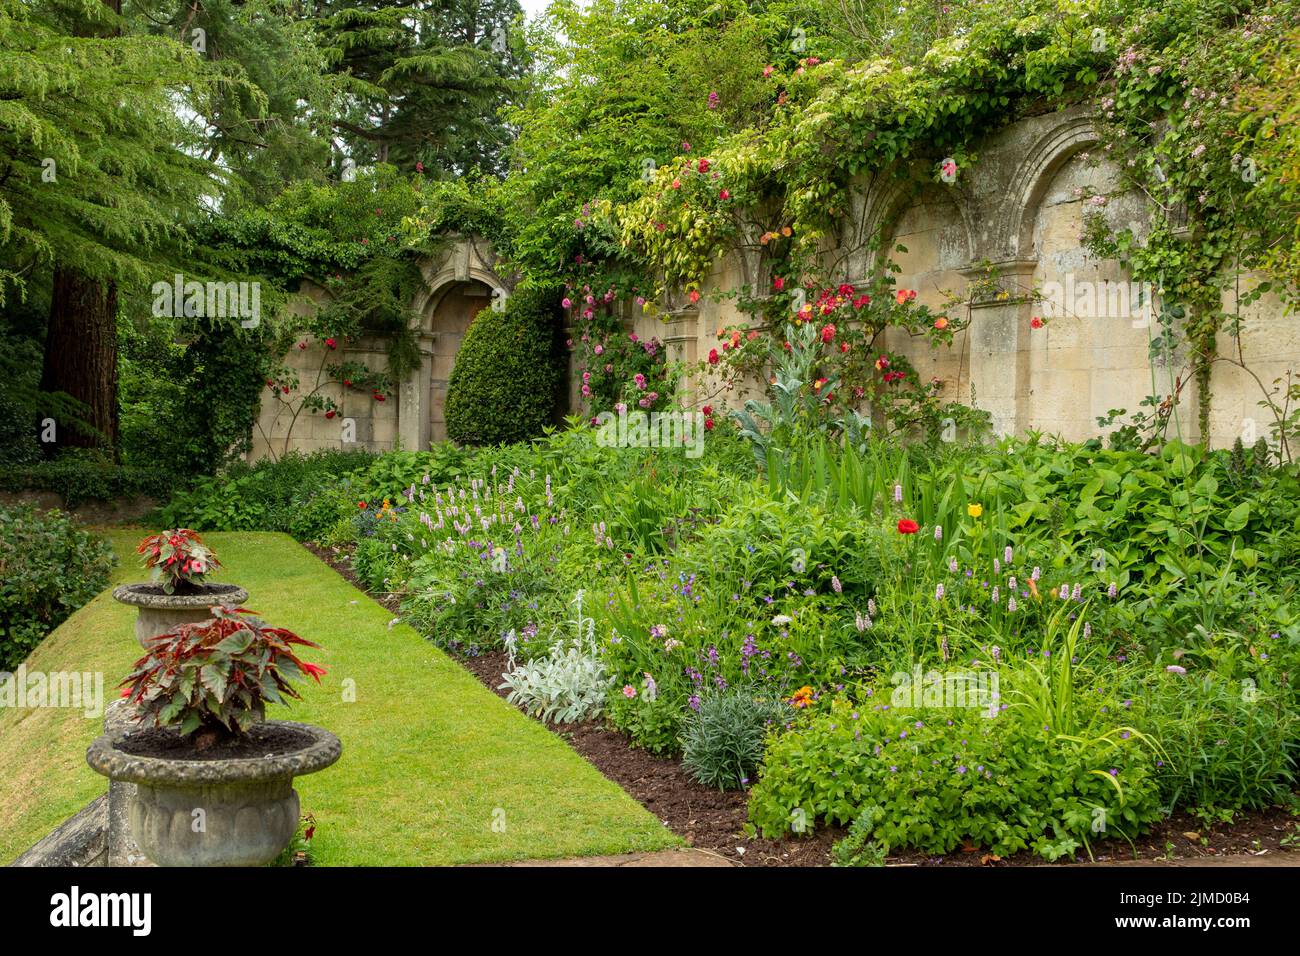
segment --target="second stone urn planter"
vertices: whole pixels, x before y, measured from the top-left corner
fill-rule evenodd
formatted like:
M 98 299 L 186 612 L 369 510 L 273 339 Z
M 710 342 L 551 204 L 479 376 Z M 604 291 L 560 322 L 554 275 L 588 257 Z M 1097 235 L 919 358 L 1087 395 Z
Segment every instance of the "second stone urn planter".
M 135 624 L 135 634 L 142 647 L 148 647 L 148 641 L 183 624 L 210 620 L 212 607 L 218 605 L 238 607 L 246 602 L 249 595 L 245 589 L 231 584 L 206 584 L 192 593 L 167 594 L 159 585 L 145 583 L 118 585 L 111 594 L 118 602 L 139 608 Z
M 289 721 L 266 721 L 255 726 L 240 740 L 237 757 L 221 756 L 220 748 L 201 752 L 173 731 L 154 729 L 98 738 L 86 752 L 89 767 L 114 781 L 137 785 L 128 812 L 132 836 L 149 860 L 161 866 L 260 866 L 274 861 L 290 842 L 300 820 L 299 797 L 293 786 L 293 778 L 328 768 L 340 758 L 342 744 L 334 734 L 315 726 Z

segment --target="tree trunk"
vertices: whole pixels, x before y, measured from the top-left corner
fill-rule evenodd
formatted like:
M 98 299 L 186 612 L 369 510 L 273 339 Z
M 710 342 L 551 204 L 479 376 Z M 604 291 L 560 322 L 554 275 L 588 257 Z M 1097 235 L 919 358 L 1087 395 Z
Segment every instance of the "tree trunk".
M 41 383 L 42 391 L 65 393 L 87 406 L 86 420 L 100 435 L 77 429 L 71 423 L 57 422 L 56 441 L 44 446 L 48 455 L 63 447 L 90 447 L 106 445 L 116 453 L 118 433 L 116 313 L 117 309 L 117 285 L 90 279 L 76 271 L 60 267 L 55 269 Z

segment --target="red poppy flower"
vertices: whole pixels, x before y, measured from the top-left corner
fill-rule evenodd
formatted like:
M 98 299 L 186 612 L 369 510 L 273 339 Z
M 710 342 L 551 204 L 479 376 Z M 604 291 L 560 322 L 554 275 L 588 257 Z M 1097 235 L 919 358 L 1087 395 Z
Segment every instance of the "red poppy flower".
M 914 521 L 910 519 L 901 519 L 898 523 L 897 528 L 898 532 L 904 534 L 913 534 L 919 532 L 919 525 Z

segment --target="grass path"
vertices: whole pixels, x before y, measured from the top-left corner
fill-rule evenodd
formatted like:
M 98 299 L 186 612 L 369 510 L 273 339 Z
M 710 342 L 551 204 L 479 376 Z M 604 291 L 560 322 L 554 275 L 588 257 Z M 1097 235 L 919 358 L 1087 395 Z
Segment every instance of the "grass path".
M 389 626 L 390 614 L 285 535 L 255 533 L 215 533 L 205 537 L 226 564 L 219 581 L 239 583 L 250 592 L 249 607 L 323 646 L 303 656 L 329 668 L 321 686 L 302 686 L 305 700 L 271 714 L 322 725 L 341 737 L 344 755 L 334 768 L 297 780 L 303 808 L 317 818 L 314 858 L 321 865 L 431 865 L 637 852 L 680 844 L 660 822 L 551 733 L 496 697 L 460 666 L 404 625 Z M 103 790 L 105 781 L 85 766 L 84 749 L 101 730 L 102 720 L 68 709 L 4 709 L 0 709 L 0 866 L 9 861 Z M 140 653 L 132 632 L 133 609 L 116 604 L 105 591 L 56 630 L 27 660 L 28 670 L 103 672 L 106 697 Z M 120 560 L 112 583 L 142 579 L 133 550 L 139 531 L 107 532 Z M 355 689 L 355 702 L 345 702 L 345 680 Z

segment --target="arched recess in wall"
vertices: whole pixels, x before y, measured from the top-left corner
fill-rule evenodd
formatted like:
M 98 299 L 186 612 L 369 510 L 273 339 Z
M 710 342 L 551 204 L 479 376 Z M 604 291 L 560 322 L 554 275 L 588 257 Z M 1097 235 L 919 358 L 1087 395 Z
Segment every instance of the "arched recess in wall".
M 1027 311 L 1046 320 L 1042 329 L 1023 329 L 1026 355 L 1021 427 L 1037 429 L 1075 442 L 1099 435 L 1097 419 L 1117 407 L 1134 412 L 1150 389 L 1147 328 L 1142 318 L 1145 293 L 1133 285 L 1117 262 L 1092 258 L 1081 243 L 1087 214 L 1101 214 L 1113 231 L 1142 222 L 1146 213 L 1140 196 L 1116 194 L 1120 172 L 1110 161 L 1092 161 L 1084 153 L 1099 140 L 1090 118 L 1080 115 L 1051 128 L 1040 138 L 1017 171 L 1012 184 L 1007 235 L 1017 260 L 1034 263 L 1024 277 L 1040 297 Z M 1106 197 L 1104 205 L 1090 197 Z
M 968 199 L 962 187 L 928 183 L 919 184 L 893 177 L 868 193 L 860 207 L 864 220 L 858 230 L 858 243 L 868 243 L 855 278 L 872 277 L 891 260 L 902 269 L 895 276 L 897 289 L 915 290 L 918 303 L 937 309 L 943 308 L 952 296 L 962 296 L 966 283 L 962 270 L 968 267 L 974 250 Z M 892 328 L 885 334 L 884 349 L 908 356 L 923 381 L 938 379 L 943 383 L 941 394 L 946 401 L 969 402 L 968 344 L 964 333 L 958 333 L 950 349 L 931 349 L 926 341 Z M 895 251 L 901 244 L 907 251 Z
M 1001 246 L 1000 253 L 988 256 L 995 261 L 1006 259 L 1028 260 L 1035 257 L 1034 237 L 1039 209 L 1054 179 L 1061 168 L 1080 152 L 1098 143 L 1100 138 L 1092 118 L 1086 115 L 1073 115 L 1054 125 L 1035 141 L 1015 170 L 1005 191 L 1006 201 L 999 204 L 992 235 Z
M 495 296 L 508 295 L 512 286 L 496 270 L 496 260 L 489 246 L 481 239 L 456 239 L 445 255 L 422 264 L 425 286 L 412 305 L 418 319 L 418 340 L 422 359 L 420 372 L 402 387 L 411 393 L 404 396 L 403 409 L 413 408 L 416 421 L 407 423 L 403 430 L 404 440 L 422 448 L 446 438 L 444 410 L 448 381 L 464 334 L 479 311 L 490 306 Z

